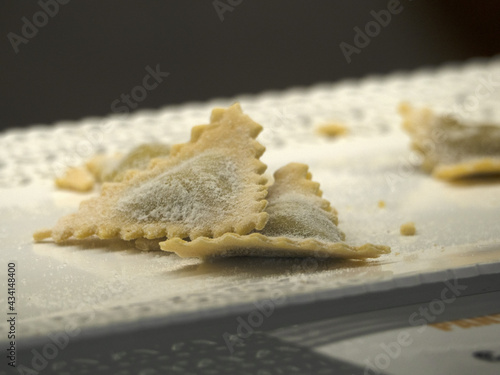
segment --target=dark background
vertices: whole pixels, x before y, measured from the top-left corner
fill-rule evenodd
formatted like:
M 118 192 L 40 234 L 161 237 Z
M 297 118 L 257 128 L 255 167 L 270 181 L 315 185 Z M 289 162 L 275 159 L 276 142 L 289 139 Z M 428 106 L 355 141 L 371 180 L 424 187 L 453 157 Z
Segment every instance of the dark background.
M 12 32 L 22 37 L 23 17 L 31 21 L 41 7 L 36 1 L 2 0 L 0 6 L 0 124 L 2 128 L 77 119 L 88 116 L 102 116 L 111 112 L 111 103 L 141 83 L 148 65 L 154 68 L 157 64 L 170 75 L 138 105 L 138 109 L 159 107 L 165 105 L 244 93 L 258 93 L 265 90 L 310 85 L 314 83 L 400 70 L 409 70 L 422 66 L 435 66 L 450 61 L 459 61 L 478 56 L 491 56 L 500 52 L 500 1 L 401 0 L 402 9 L 360 53 L 351 55 L 352 62 L 348 64 L 339 46 L 342 41 L 353 45 L 356 25 L 362 29 L 374 18 L 369 11 L 387 9 L 388 1 L 242 0 L 220 0 L 219 4 L 237 4 L 223 14 L 224 20 L 220 19 L 212 0 L 140 0 L 72 0 L 60 6 L 58 12 L 25 44 L 20 44 L 17 55 L 7 36 Z

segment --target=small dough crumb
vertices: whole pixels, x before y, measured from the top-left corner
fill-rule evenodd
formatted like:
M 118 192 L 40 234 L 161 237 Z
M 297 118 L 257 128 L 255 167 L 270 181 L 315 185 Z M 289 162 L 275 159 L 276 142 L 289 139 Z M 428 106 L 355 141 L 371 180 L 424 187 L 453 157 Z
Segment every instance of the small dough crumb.
M 405 223 L 400 226 L 400 231 L 401 235 L 406 236 L 411 236 L 415 235 L 416 231 L 416 230 L 414 222 L 408 222 L 406 223 Z
M 348 132 L 348 128 L 343 125 L 339 123 L 328 123 L 330 124 L 325 124 L 320 126 L 316 128 L 316 132 L 321 135 L 326 136 L 331 138 L 347 134 Z
M 94 178 L 92 174 L 85 168 L 81 167 L 72 167 L 67 169 L 64 175 L 60 177 L 55 179 L 55 184 L 58 188 L 74 190 L 84 192 L 92 190 L 94 186 Z
M 386 202 L 383 200 L 379 200 L 378 203 L 378 207 L 381 208 L 385 208 L 386 206 Z

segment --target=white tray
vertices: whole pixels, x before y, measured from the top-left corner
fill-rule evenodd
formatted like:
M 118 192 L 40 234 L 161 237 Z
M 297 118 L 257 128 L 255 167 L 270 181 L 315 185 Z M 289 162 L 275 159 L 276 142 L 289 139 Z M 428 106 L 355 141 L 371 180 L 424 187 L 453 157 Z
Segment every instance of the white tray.
M 499 91 L 497 87 L 475 107 L 471 106 L 476 90 L 484 80 L 500 78 L 500 59 L 493 59 L 410 73 L 402 73 L 277 92 L 168 107 L 155 111 L 141 111 L 125 117 L 90 118 L 72 123 L 59 123 L 54 126 L 36 126 L 26 130 L 10 130 L 0 136 L 0 196 L 1 246 L 5 284 L 8 260 L 17 263 L 17 305 L 19 329 L 23 338 L 39 338 L 72 323 L 84 330 L 138 323 L 154 319 L 172 323 L 243 311 L 255 301 L 270 298 L 277 290 L 285 304 L 299 304 L 351 295 L 363 296 L 373 291 L 395 289 L 456 278 L 500 273 L 500 186 L 499 182 L 453 185 L 432 179 L 410 164 L 409 139 L 402 131 L 396 109 L 398 103 L 404 99 L 416 104 L 428 104 L 440 111 L 461 110 L 459 115 L 476 120 L 500 121 Z M 262 159 L 270 172 L 291 161 L 307 163 L 327 198 L 339 210 L 340 225 L 350 243 L 358 245 L 368 242 L 390 245 L 393 253 L 365 263 L 352 261 L 319 263 L 313 259 L 232 259 L 206 263 L 161 252 L 140 252 L 124 241 L 72 241 L 60 246 L 50 243 L 34 244 L 31 236 L 36 229 L 53 225 L 59 216 L 76 210 L 80 201 L 92 195 L 58 191 L 53 186 L 53 176 L 69 165 L 77 165 L 96 151 L 127 150 L 142 142 L 156 140 L 174 143 L 187 141 L 192 125 L 207 123 L 212 107 L 228 105 L 239 100 L 244 111 L 266 128 L 258 140 L 268 148 Z M 331 141 L 314 134 L 313 127 L 328 121 L 342 122 L 351 130 L 348 136 Z M 413 220 L 417 228 L 417 236 L 403 238 L 399 233 L 399 225 Z M 3 318 L 0 327 L 0 342 L 7 338 L 7 324 Z M 382 199 L 388 205 L 382 209 L 376 205 Z M 4 294 L 0 303 L 7 305 Z

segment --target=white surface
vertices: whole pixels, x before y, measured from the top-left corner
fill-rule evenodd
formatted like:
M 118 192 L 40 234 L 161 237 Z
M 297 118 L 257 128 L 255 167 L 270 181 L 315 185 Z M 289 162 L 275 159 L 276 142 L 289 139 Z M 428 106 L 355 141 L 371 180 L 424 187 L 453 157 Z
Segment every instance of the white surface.
M 315 348 L 317 352 L 358 365 L 363 368 L 366 374 L 375 374 L 379 373 L 396 375 L 463 374 L 498 375 L 498 362 L 487 361 L 476 358 L 472 353 L 482 351 L 491 352 L 494 357 L 500 353 L 500 325 L 496 324 L 465 328 L 456 327 L 451 324 L 448 332 L 428 324 L 420 327 L 408 327 L 401 329 L 395 329 L 359 337 L 349 340 L 344 340 Z
M 11 131 L 0 136 L 0 155 L 3 165 L 0 179 L 1 249 L 5 265 L 10 260 L 17 261 L 19 329 L 23 336 L 43 335 L 70 322 L 82 328 L 136 321 L 151 317 L 163 317 L 167 320 L 195 318 L 240 308 L 246 303 L 269 297 L 278 289 L 291 301 L 306 301 L 429 282 L 455 276 L 500 272 L 500 183 L 493 181 L 464 185 L 452 185 L 432 179 L 419 171 L 410 155 L 407 136 L 401 131 L 396 106 L 403 98 L 415 103 L 428 103 L 441 110 L 470 101 L 482 77 L 500 77 L 499 59 L 437 70 L 370 78 L 360 81 L 347 81 L 304 89 L 166 108 L 159 111 L 142 111 L 125 118 L 87 119 L 78 123 Z M 137 144 L 153 139 L 173 143 L 188 141 L 190 126 L 207 122 L 212 108 L 227 105 L 238 99 L 244 111 L 266 128 L 258 140 L 268 148 L 261 160 L 268 164 L 270 172 L 291 161 L 307 163 L 326 196 L 339 211 L 340 227 L 347 235 L 347 242 L 358 245 L 367 242 L 390 245 L 393 253 L 370 262 L 320 262 L 313 259 L 232 259 L 208 263 L 159 252 L 141 253 L 124 241 L 71 241 L 61 247 L 50 243 L 34 244 L 30 236 L 38 228 L 50 226 L 62 215 L 76 210 L 79 202 L 89 196 L 53 189 L 52 175 L 70 164 L 77 164 L 98 150 L 127 150 Z M 499 93 L 496 89 L 473 109 L 458 114 L 474 120 L 495 120 L 500 124 Z M 347 137 L 329 141 L 316 135 L 312 128 L 327 121 L 340 121 L 352 130 Z M 399 226 L 406 221 L 415 221 L 417 236 L 400 237 Z M 5 339 L 7 326 L 4 320 L 0 326 L 0 338 Z M 383 210 L 377 207 L 379 199 L 388 205 Z M 3 294 L 0 303 L 7 305 Z

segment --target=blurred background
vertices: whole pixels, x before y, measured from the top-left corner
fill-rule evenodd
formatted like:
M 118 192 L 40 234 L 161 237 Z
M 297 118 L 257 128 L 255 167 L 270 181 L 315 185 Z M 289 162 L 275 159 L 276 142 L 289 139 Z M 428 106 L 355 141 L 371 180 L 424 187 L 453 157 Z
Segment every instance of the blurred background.
M 203 1 L 117 0 L 99 1 L 55 0 L 23 1 L 5 0 L 0 3 L 0 63 L 0 128 L 28 126 L 35 123 L 49 124 L 63 120 L 76 120 L 89 116 L 104 116 L 115 111 L 123 112 L 245 93 L 257 93 L 267 90 L 279 90 L 294 86 L 306 86 L 316 83 L 439 65 L 452 61 L 462 61 L 473 57 L 492 56 L 500 52 L 500 2 L 493 1 L 421 0 L 324 1 L 288 0 L 217 0 Z

